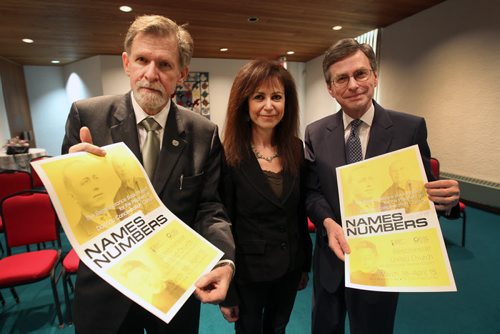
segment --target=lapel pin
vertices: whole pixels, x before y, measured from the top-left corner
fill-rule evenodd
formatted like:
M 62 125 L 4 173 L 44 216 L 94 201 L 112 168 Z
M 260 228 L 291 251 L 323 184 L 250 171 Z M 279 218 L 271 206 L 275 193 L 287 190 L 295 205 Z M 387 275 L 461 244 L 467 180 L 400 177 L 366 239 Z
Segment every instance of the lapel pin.
M 172 145 L 176 147 L 179 145 L 179 141 L 178 141 L 174 139 L 172 141 Z

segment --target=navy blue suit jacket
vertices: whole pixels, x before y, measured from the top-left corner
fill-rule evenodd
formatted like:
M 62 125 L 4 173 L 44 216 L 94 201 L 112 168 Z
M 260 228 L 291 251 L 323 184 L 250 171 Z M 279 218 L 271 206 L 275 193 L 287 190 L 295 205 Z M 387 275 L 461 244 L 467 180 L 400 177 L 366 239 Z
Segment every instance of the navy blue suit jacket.
M 342 111 L 312 123 L 306 128 L 305 137 L 305 153 L 307 166 L 306 187 L 306 212 L 316 227 L 317 237 L 313 260 L 314 275 L 317 275 L 316 279 L 328 292 L 335 292 L 339 287 L 344 275 L 344 264 L 329 247 L 323 220 L 328 217 L 332 218 L 340 225 L 342 221 L 339 200 L 336 167 L 346 165 L 344 131 Z M 419 147 L 428 179 L 433 181 L 429 160 L 431 155 L 427 140 L 427 132 L 425 120 L 420 117 L 384 109 L 374 101 L 375 111 L 365 158 L 370 158 L 417 144 Z

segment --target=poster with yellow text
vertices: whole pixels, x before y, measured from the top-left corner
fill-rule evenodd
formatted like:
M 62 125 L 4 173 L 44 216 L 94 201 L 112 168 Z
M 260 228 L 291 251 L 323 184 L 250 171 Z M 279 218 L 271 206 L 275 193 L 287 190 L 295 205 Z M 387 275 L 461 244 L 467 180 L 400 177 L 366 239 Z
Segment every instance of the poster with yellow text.
M 455 283 L 434 205 L 428 198 L 424 185 L 427 179 L 418 147 L 416 145 L 342 167 L 336 169 L 339 186 L 339 192 L 343 230 L 352 252 L 346 255 L 345 267 L 346 287 L 377 291 L 417 292 L 456 291 Z
M 168 323 L 194 291 L 194 284 L 203 275 L 211 270 L 222 256 L 222 252 L 181 221 L 162 204 L 140 163 L 124 143 L 118 143 L 103 147 L 107 152 L 105 157 L 79 152 L 33 162 L 33 166 L 46 187 L 68 239 L 82 261 L 99 276 L 128 297 L 164 321 Z

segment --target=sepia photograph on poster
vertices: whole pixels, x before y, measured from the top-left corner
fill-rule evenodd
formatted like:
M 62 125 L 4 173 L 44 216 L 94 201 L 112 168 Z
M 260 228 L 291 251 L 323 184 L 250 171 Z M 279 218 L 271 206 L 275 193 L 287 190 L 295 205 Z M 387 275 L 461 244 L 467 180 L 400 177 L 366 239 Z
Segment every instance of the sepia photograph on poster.
M 199 278 L 210 271 L 224 254 L 178 218 L 164 206 L 155 191 L 139 161 L 124 143 L 118 143 L 103 147 L 107 154 L 103 157 L 84 152 L 73 153 L 33 162 L 33 167 L 40 177 L 50 197 L 66 235 L 81 260 L 98 275 L 125 295 L 167 323 L 171 320 L 195 289 L 194 285 Z
M 428 198 L 424 185 L 427 179 L 418 146 L 414 145 L 410 147 L 337 168 L 336 171 L 339 182 L 339 195 L 341 208 L 343 232 L 352 252 L 345 257 L 345 287 L 376 291 L 420 292 L 456 291 L 456 287 L 434 204 Z

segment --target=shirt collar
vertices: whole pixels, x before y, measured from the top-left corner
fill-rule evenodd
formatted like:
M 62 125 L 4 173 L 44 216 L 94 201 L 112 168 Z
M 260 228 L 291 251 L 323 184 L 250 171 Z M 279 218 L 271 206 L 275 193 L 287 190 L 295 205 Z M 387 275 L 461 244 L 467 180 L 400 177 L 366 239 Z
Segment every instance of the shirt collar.
M 360 120 L 361 120 L 370 127 L 372 126 L 374 115 L 374 105 L 372 102 L 368 110 L 361 116 Z M 344 132 L 345 131 L 353 119 L 348 115 L 344 112 L 343 113 L 342 112 L 343 116 Z
M 130 93 L 135 116 L 137 125 L 141 123 L 145 118 L 149 117 L 153 117 L 158 124 L 163 128 L 165 128 L 166 122 L 171 104 L 171 98 L 166 105 L 160 112 L 155 115 L 151 116 L 146 113 L 138 103 L 135 98 L 133 92 L 131 91 Z

